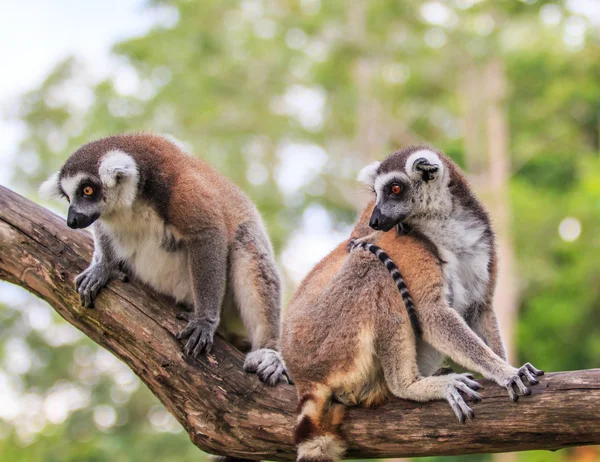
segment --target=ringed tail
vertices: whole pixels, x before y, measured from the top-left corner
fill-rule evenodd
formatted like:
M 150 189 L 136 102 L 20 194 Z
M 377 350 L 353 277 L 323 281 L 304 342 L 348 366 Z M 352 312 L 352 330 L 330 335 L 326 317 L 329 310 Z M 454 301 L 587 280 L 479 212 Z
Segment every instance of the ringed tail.
M 380 261 L 384 264 L 390 273 L 396 285 L 399 290 L 403 300 L 414 332 L 417 337 L 421 337 L 422 331 L 414 303 L 403 278 L 397 266 L 385 251 L 376 245 L 352 239 L 349 243 L 349 250 L 360 248 L 368 251 L 377 256 Z
M 310 391 L 301 395 L 298 405 L 298 419 L 294 434 L 297 451 L 297 462 L 336 462 L 341 460 L 346 448 L 343 438 L 339 432 L 339 427 L 343 419 L 344 411 L 344 405 L 332 401 L 331 391 L 322 387 L 316 387 Z

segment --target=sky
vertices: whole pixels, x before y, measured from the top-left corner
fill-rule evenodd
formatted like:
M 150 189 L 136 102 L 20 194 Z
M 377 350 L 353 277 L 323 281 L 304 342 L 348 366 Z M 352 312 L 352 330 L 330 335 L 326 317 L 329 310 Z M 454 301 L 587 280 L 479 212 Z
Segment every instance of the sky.
M 85 0 L 59 0 L 55 1 L 31 0 L 25 2 L 0 0 L 0 48 L 2 55 L 2 70 L 0 74 L 0 157 L 0 184 L 7 185 L 10 172 L 7 161 L 14 155 L 19 140 L 23 134 L 23 129 L 17 121 L 7 119 L 20 94 L 39 85 L 56 64 L 70 55 L 76 55 L 87 64 L 92 78 L 102 78 L 114 65 L 110 56 L 111 45 L 125 38 L 142 34 L 162 18 L 145 8 L 143 0 Z

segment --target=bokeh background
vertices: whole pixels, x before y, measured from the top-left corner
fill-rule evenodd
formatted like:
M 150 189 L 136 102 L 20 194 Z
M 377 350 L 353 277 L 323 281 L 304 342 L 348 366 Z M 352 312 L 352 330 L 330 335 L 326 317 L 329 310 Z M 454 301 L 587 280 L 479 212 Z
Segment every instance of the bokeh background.
M 428 143 L 449 153 L 468 173 L 472 184 L 491 210 L 500 237 L 502 265 L 496 304 L 515 364 L 526 360 L 549 371 L 591 368 L 600 366 L 600 2 L 596 0 L 372 0 L 85 0 L 0 2 L 0 45 L 3 53 L 0 74 L 0 182 L 37 201 L 36 188 L 75 148 L 92 139 L 131 129 L 173 134 L 248 192 L 263 213 L 276 248 L 289 294 L 313 265 L 345 236 L 368 195 L 353 178 L 362 166 L 407 144 Z M 0 461 L 199 461 L 205 457 L 128 368 L 61 320 L 48 306 L 16 287 L 0 282 Z M 552 453 L 530 452 L 495 459 L 531 461 L 600 461 L 598 448 L 579 448 Z M 64 215 L 65 203 L 45 203 Z M 493 456 L 474 456 L 458 460 L 491 460 Z

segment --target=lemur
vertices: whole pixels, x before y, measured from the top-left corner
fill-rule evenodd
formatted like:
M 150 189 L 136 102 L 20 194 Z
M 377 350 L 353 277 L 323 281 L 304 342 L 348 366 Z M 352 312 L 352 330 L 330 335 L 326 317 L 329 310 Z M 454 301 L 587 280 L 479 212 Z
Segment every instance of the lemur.
M 76 286 L 83 306 L 91 307 L 99 291 L 113 278 L 123 278 L 129 273 L 158 292 L 170 296 L 194 311 L 178 314 L 189 323 L 176 337 L 181 340 L 186 339 L 184 352 L 193 357 L 210 351 L 218 325 L 226 338 L 241 316 L 252 346 L 244 365 L 245 371 L 257 373 L 260 380 L 270 385 L 285 381 L 286 370 L 277 349 L 280 333 L 280 308 L 281 286 L 272 248 L 261 217 L 254 204 L 240 189 L 201 160 L 186 153 L 178 144 L 163 137 L 149 134 L 124 134 L 97 140 L 85 145 L 72 154 L 61 168 L 40 187 L 40 194 L 48 196 L 64 196 L 69 202 L 67 225 L 72 228 L 85 228 L 93 224 L 95 248 L 91 266 L 77 277 Z
M 299 286 L 285 313 L 283 324 L 282 353 L 297 388 L 299 413 L 295 436 L 300 461 L 334 461 L 342 457 L 346 446 L 339 430 L 345 405 L 375 406 L 391 396 L 418 401 L 447 400 L 460 422 L 474 418 L 474 413 L 465 400 L 479 401 L 478 384 L 469 373 L 436 373 L 445 357 L 505 387 L 511 399 L 516 402 L 518 394 L 529 395 L 530 391 L 523 380 L 534 386 L 543 373 L 528 363 L 519 369 L 508 364 L 492 302 L 497 266 L 494 236 L 487 212 L 472 192 L 459 168 L 446 156 L 428 147 L 417 146 L 403 149 L 392 154 L 382 162 L 365 167 L 358 177 L 372 188 L 374 199 L 362 214 L 350 237 L 318 264 Z

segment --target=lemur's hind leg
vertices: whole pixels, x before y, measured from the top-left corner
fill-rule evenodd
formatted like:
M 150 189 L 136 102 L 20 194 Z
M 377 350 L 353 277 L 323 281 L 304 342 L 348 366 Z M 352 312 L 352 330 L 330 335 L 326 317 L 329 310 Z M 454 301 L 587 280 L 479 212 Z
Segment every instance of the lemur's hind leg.
M 239 225 L 230 254 L 230 273 L 235 301 L 252 344 L 252 351 L 247 354 L 244 366 L 245 371 L 256 373 L 261 381 L 272 386 L 280 382 L 288 382 L 286 370 L 281 355 L 277 350 L 279 346 L 281 299 L 281 281 L 275 265 L 273 253 L 268 237 L 260 224 L 251 222 Z
M 471 420 L 474 416 L 474 412 L 467 404 L 463 395 L 475 402 L 480 401 L 482 397 L 475 391 L 481 387 L 470 374 L 460 374 L 452 373 L 426 377 L 422 376 L 417 363 L 417 355 L 414 336 L 412 332 L 407 332 L 409 326 L 396 326 L 396 328 L 387 330 L 384 334 L 386 339 L 380 342 L 377 353 L 383 370 L 386 382 L 390 390 L 395 396 L 420 402 L 426 402 L 436 400 L 447 400 L 460 422 L 464 423 L 467 419 Z

